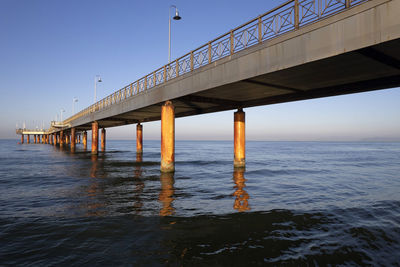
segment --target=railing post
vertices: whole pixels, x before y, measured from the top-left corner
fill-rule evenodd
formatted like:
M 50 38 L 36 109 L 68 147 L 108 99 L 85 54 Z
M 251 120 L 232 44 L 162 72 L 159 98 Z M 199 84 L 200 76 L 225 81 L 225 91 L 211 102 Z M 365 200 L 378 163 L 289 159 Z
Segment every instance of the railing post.
M 156 85 L 156 73 L 154 70 L 153 75 L 153 87 L 157 86 Z
M 176 77 L 180 76 L 179 75 L 179 63 L 177 59 L 176 61 Z
M 131 83 L 130 86 L 130 96 L 132 96 L 133 92 L 133 83 Z
M 148 89 L 147 88 L 147 74 L 145 77 L 144 86 L 144 90 Z
M 212 56 L 211 49 L 212 49 L 211 42 L 208 42 L 208 63 L 210 64 L 212 60 Z
M 299 29 L 299 21 L 300 23 L 299 18 L 299 0 L 295 0 L 294 9 L 294 17 L 295 23 L 294 21 L 295 25 L 295 29 Z
M 164 78 L 163 79 L 165 83 L 167 80 L 167 68 L 165 64 L 164 66 L 164 71 L 163 76 Z
M 191 51 L 190 58 L 190 66 L 192 72 L 194 69 L 194 64 L 193 51 Z
M 351 4 L 351 0 L 346 0 L 346 8 L 349 8 Z
M 258 17 L 258 42 L 261 43 L 262 41 L 262 22 L 261 17 Z
M 138 94 L 139 90 L 139 79 L 137 82 L 136 89 L 136 93 L 134 94 Z
M 232 29 L 230 32 L 230 54 L 232 55 L 234 52 L 234 37 Z

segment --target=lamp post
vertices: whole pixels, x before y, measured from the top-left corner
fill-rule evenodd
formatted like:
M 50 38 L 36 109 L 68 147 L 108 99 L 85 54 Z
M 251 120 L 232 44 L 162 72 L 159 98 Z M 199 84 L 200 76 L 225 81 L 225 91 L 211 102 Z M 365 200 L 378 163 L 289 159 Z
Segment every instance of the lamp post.
M 60 122 L 62 122 L 63 121 L 62 116 L 63 112 L 64 112 L 66 111 L 62 108 L 60 111 Z
M 177 7 L 175 5 L 171 5 L 169 9 L 169 50 L 168 59 L 168 63 L 170 63 L 171 57 L 171 12 L 171 8 L 175 8 L 175 16 L 172 18 L 175 20 L 179 20 L 182 18 L 179 15 L 179 13 Z
M 75 111 L 75 103 L 78 102 L 78 98 L 74 97 L 73 99 L 72 108 L 72 115 L 74 115 Z
M 94 103 L 96 103 L 97 99 L 96 97 L 97 85 L 98 82 L 102 82 L 101 77 L 98 75 L 96 75 L 94 81 Z

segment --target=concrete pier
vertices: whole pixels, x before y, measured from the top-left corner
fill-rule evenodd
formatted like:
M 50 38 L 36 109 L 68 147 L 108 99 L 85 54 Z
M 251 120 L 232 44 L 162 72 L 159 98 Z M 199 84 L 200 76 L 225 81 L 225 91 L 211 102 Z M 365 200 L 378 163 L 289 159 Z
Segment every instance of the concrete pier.
M 239 109 L 238 111 L 234 113 L 234 167 L 237 168 L 244 168 L 245 166 L 245 114 L 242 109 Z
M 92 123 L 92 148 L 91 153 L 94 154 L 98 154 L 98 122 L 96 121 Z
M 139 123 L 138 122 L 136 129 L 136 153 L 138 154 L 142 154 L 143 152 L 143 126 Z
M 76 139 L 76 130 L 75 128 L 71 128 L 71 151 L 75 151 Z
M 23 144 L 24 142 L 24 135 L 22 133 L 21 138 L 21 142 L 19 143 Z
M 105 151 L 106 139 L 106 132 L 105 128 L 102 128 L 101 133 L 101 151 L 103 152 Z
M 64 133 L 61 129 L 59 136 L 59 144 L 61 148 L 64 144 Z
M 162 105 L 161 112 L 161 172 L 174 172 L 175 170 L 174 154 L 175 136 L 175 116 L 174 107 L 171 101 L 166 101 L 164 105 Z
M 87 131 L 84 131 L 83 136 L 83 142 L 84 150 L 88 149 L 87 148 Z
M 27 144 L 31 143 L 30 142 L 30 135 L 28 133 L 27 138 Z

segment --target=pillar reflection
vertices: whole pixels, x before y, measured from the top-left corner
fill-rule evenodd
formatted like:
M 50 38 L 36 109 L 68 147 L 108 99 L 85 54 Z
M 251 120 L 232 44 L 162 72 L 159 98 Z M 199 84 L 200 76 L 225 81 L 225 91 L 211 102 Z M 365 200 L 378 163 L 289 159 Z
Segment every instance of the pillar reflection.
M 173 201 L 174 201 L 174 197 L 173 197 L 175 189 L 174 188 L 174 173 L 161 173 L 160 177 L 161 187 L 161 191 L 159 195 L 159 201 L 161 202 L 162 206 L 161 210 L 160 211 L 160 216 L 169 216 L 174 214 L 175 213 L 175 209 L 172 205 Z
M 92 178 L 96 178 L 98 174 L 98 155 L 96 154 L 92 154 L 91 157 L 92 167 L 91 165 L 90 177 Z
M 142 168 L 140 163 L 143 161 L 142 154 L 136 154 L 136 163 L 134 171 L 134 185 L 135 187 L 133 191 L 134 193 L 134 199 L 135 201 L 133 205 L 135 213 L 136 214 L 140 214 L 142 210 L 143 205 L 143 201 L 141 197 L 143 193 L 145 185 L 142 179 Z
M 244 176 L 245 170 L 244 168 L 235 168 L 233 174 L 233 180 L 235 184 L 234 189 L 236 190 L 233 194 L 235 197 L 233 208 L 239 212 L 242 212 L 250 210 L 249 204 L 248 201 L 250 197 L 249 194 L 243 189 L 247 186 L 245 184 L 246 180 Z

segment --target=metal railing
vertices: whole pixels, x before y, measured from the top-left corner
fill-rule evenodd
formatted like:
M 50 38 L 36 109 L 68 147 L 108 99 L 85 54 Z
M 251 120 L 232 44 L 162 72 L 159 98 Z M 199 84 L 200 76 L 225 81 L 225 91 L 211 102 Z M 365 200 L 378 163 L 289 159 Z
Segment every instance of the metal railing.
M 207 43 L 164 66 L 115 92 L 67 119 L 62 124 L 68 123 L 78 118 L 103 109 L 137 95 L 147 90 L 223 58 L 260 43 L 277 37 L 285 33 L 296 30 L 305 25 L 312 23 L 369 0 L 290 0 L 285 3 L 230 31 Z

